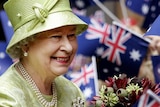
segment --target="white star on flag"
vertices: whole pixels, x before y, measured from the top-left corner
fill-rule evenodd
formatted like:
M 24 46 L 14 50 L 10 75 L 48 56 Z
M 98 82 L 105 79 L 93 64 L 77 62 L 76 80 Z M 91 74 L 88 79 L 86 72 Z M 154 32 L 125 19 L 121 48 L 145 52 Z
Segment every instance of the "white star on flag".
M 140 59 L 141 55 L 138 50 L 133 49 L 130 53 L 130 58 L 134 60 L 132 61 L 140 61 Z
M 104 50 L 104 48 L 102 47 L 98 47 L 96 50 L 96 54 L 99 56 L 101 56 L 103 54 Z
M 86 87 L 84 91 L 83 89 L 83 91 L 85 98 L 90 98 L 92 94 L 93 94 L 92 89 L 91 87 Z
M 147 14 L 149 10 L 149 6 L 147 4 L 143 4 L 142 6 L 142 10 L 143 14 Z
M 0 59 L 4 59 L 5 57 L 5 53 L 4 52 L 0 52 Z
M 159 70 L 157 70 L 160 75 L 160 68 L 157 69 Z

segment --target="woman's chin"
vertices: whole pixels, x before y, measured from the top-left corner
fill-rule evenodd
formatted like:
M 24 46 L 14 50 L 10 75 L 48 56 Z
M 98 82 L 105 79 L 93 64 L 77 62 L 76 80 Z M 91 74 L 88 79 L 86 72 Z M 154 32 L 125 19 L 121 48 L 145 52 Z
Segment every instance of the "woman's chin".
M 53 72 L 53 74 L 56 74 L 58 76 L 66 74 L 68 71 L 68 66 L 67 68 L 63 68 L 57 69 L 51 72 Z

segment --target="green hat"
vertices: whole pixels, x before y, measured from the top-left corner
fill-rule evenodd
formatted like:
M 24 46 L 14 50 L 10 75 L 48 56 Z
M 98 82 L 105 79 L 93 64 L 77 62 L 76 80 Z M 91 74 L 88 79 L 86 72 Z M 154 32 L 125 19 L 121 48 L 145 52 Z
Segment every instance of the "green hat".
M 69 0 L 9 0 L 4 4 L 4 8 L 14 29 L 14 33 L 11 40 L 10 41 L 9 45 L 7 47 L 7 53 L 12 57 L 14 53 L 13 54 L 10 50 L 18 43 L 22 40 L 27 38 L 28 37 L 32 36 L 37 33 L 56 28 L 68 25 L 77 25 L 77 34 L 79 34 L 83 32 L 83 31 L 87 29 L 87 24 L 80 19 L 73 13 L 71 7 L 70 9 L 70 5 Z

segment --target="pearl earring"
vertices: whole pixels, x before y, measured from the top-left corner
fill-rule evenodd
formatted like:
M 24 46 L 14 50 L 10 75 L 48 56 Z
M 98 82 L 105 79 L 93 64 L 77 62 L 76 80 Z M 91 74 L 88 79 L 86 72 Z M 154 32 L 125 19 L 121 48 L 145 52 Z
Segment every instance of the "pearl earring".
M 24 55 L 25 57 L 29 55 L 28 54 L 27 52 L 24 52 Z

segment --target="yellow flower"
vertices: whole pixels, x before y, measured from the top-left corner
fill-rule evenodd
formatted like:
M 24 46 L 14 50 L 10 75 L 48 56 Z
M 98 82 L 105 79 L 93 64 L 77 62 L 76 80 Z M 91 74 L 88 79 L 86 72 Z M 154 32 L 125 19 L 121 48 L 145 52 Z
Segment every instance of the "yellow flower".
M 126 87 L 126 91 L 130 94 L 133 92 L 131 91 L 135 91 L 137 95 L 139 91 L 143 91 L 143 88 L 141 87 L 137 84 L 134 84 L 132 83 L 130 84 Z
M 105 105 L 108 107 L 114 107 L 119 101 L 119 97 L 114 93 L 107 93 L 107 95 L 105 97 L 106 101 L 105 99 Z

